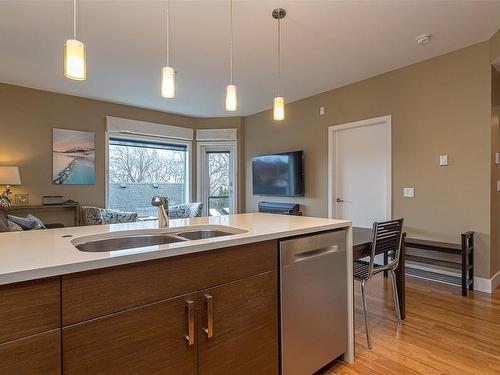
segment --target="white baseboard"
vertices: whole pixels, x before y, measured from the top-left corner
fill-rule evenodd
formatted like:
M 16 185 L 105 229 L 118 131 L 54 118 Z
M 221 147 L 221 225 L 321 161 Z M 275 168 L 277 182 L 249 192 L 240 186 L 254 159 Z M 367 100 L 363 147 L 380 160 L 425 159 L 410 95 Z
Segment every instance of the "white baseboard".
M 492 292 L 500 286 L 500 271 L 499 271 L 492 277 L 491 282 L 491 288 Z
M 494 275 L 491 279 L 478 277 L 474 277 L 474 290 L 492 294 L 491 293 L 500 285 L 500 271 Z M 417 264 L 406 263 L 406 267 L 411 268 L 438 273 L 444 274 L 446 275 L 460 277 L 461 275 L 460 273 L 439 269 L 431 267 L 422 266 Z

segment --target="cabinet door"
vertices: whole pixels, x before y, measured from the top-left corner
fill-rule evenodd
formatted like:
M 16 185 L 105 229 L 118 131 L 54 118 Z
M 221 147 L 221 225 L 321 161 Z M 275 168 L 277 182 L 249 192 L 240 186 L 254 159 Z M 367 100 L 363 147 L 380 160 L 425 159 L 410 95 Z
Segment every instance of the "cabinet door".
M 0 374 L 14 374 L 18 375 L 37 374 L 45 374 L 56 375 L 61 373 L 61 352 L 60 329 L 54 330 L 7 342 L 0 344 Z
M 60 283 L 59 277 L 50 279 L 38 280 L 5 285 L 0 286 L 0 326 L 0 343 L 40 333 L 54 329 L 60 328 L 61 320 Z
M 278 338 L 277 273 L 273 271 L 207 290 L 201 294 L 199 320 L 199 375 L 219 374 L 255 374 L 278 374 Z M 213 326 L 209 327 L 211 314 Z M 209 337 L 210 328 L 213 337 Z
M 63 328 L 63 371 L 65 375 L 82 374 L 123 374 L 196 374 L 196 314 L 195 297 L 189 295 L 155 303 Z M 186 338 L 191 338 L 190 346 Z

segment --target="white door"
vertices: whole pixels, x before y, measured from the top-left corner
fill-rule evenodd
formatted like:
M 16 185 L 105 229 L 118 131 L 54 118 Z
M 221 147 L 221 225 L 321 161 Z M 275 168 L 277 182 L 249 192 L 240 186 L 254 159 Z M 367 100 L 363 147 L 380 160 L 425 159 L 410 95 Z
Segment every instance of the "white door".
M 236 155 L 235 144 L 231 142 L 214 144 L 212 143 L 198 143 L 198 200 L 203 201 L 203 212 L 205 216 L 217 216 L 233 214 L 237 212 L 236 201 Z
M 330 132 L 330 156 L 331 160 L 329 164 L 333 168 L 332 175 L 332 190 L 330 188 L 331 216 L 335 218 L 352 220 L 353 226 L 370 228 L 375 221 L 389 220 L 391 216 L 391 124 L 390 116 L 379 118 L 371 119 L 329 128 Z

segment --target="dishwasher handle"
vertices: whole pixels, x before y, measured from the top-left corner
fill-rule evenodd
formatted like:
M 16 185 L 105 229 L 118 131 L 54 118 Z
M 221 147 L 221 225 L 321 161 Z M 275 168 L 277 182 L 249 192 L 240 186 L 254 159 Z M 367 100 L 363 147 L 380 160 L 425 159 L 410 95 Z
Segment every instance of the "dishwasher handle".
M 285 266 L 300 262 L 311 261 L 320 257 L 326 256 L 346 251 L 346 229 L 342 230 L 339 230 L 311 235 L 288 239 L 280 241 L 280 265 Z
M 316 258 L 333 253 L 337 252 L 338 250 L 338 245 L 333 245 L 328 247 L 320 249 L 310 250 L 299 253 L 294 254 L 293 257 L 293 261 L 290 263 L 295 263 L 303 261 L 305 261 Z

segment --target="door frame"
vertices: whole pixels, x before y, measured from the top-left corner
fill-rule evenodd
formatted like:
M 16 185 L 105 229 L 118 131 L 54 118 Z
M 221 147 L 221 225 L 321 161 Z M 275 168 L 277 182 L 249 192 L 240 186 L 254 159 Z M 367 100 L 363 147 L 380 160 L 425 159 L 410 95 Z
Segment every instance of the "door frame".
M 392 116 L 389 115 L 357 121 L 328 127 L 328 217 L 332 219 L 335 217 L 335 199 L 336 175 L 335 171 L 337 170 L 336 161 L 336 150 L 337 132 L 340 131 L 353 128 L 384 124 L 387 128 L 388 132 L 387 166 L 388 170 L 387 193 L 387 211 L 388 215 L 387 220 L 392 219 Z
M 200 202 L 204 202 L 203 197 L 204 191 L 207 186 L 208 181 L 206 181 L 204 167 L 206 163 L 206 153 L 211 150 L 216 151 L 229 151 L 232 156 L 230 160 L 232 167 L 232 196 L 231 203 L 234 211 L 232 214 L 238 213 L 238 200 L 239 196 L 238 183 L 238 158 L 237 141 L 207 141 L 203 142 L 197 141 L 197 174 L 196 178 L 197 188 L 197 200 Z M 205 203 L 203 209 L 203 214 L 208 216 L 208 208 Z

